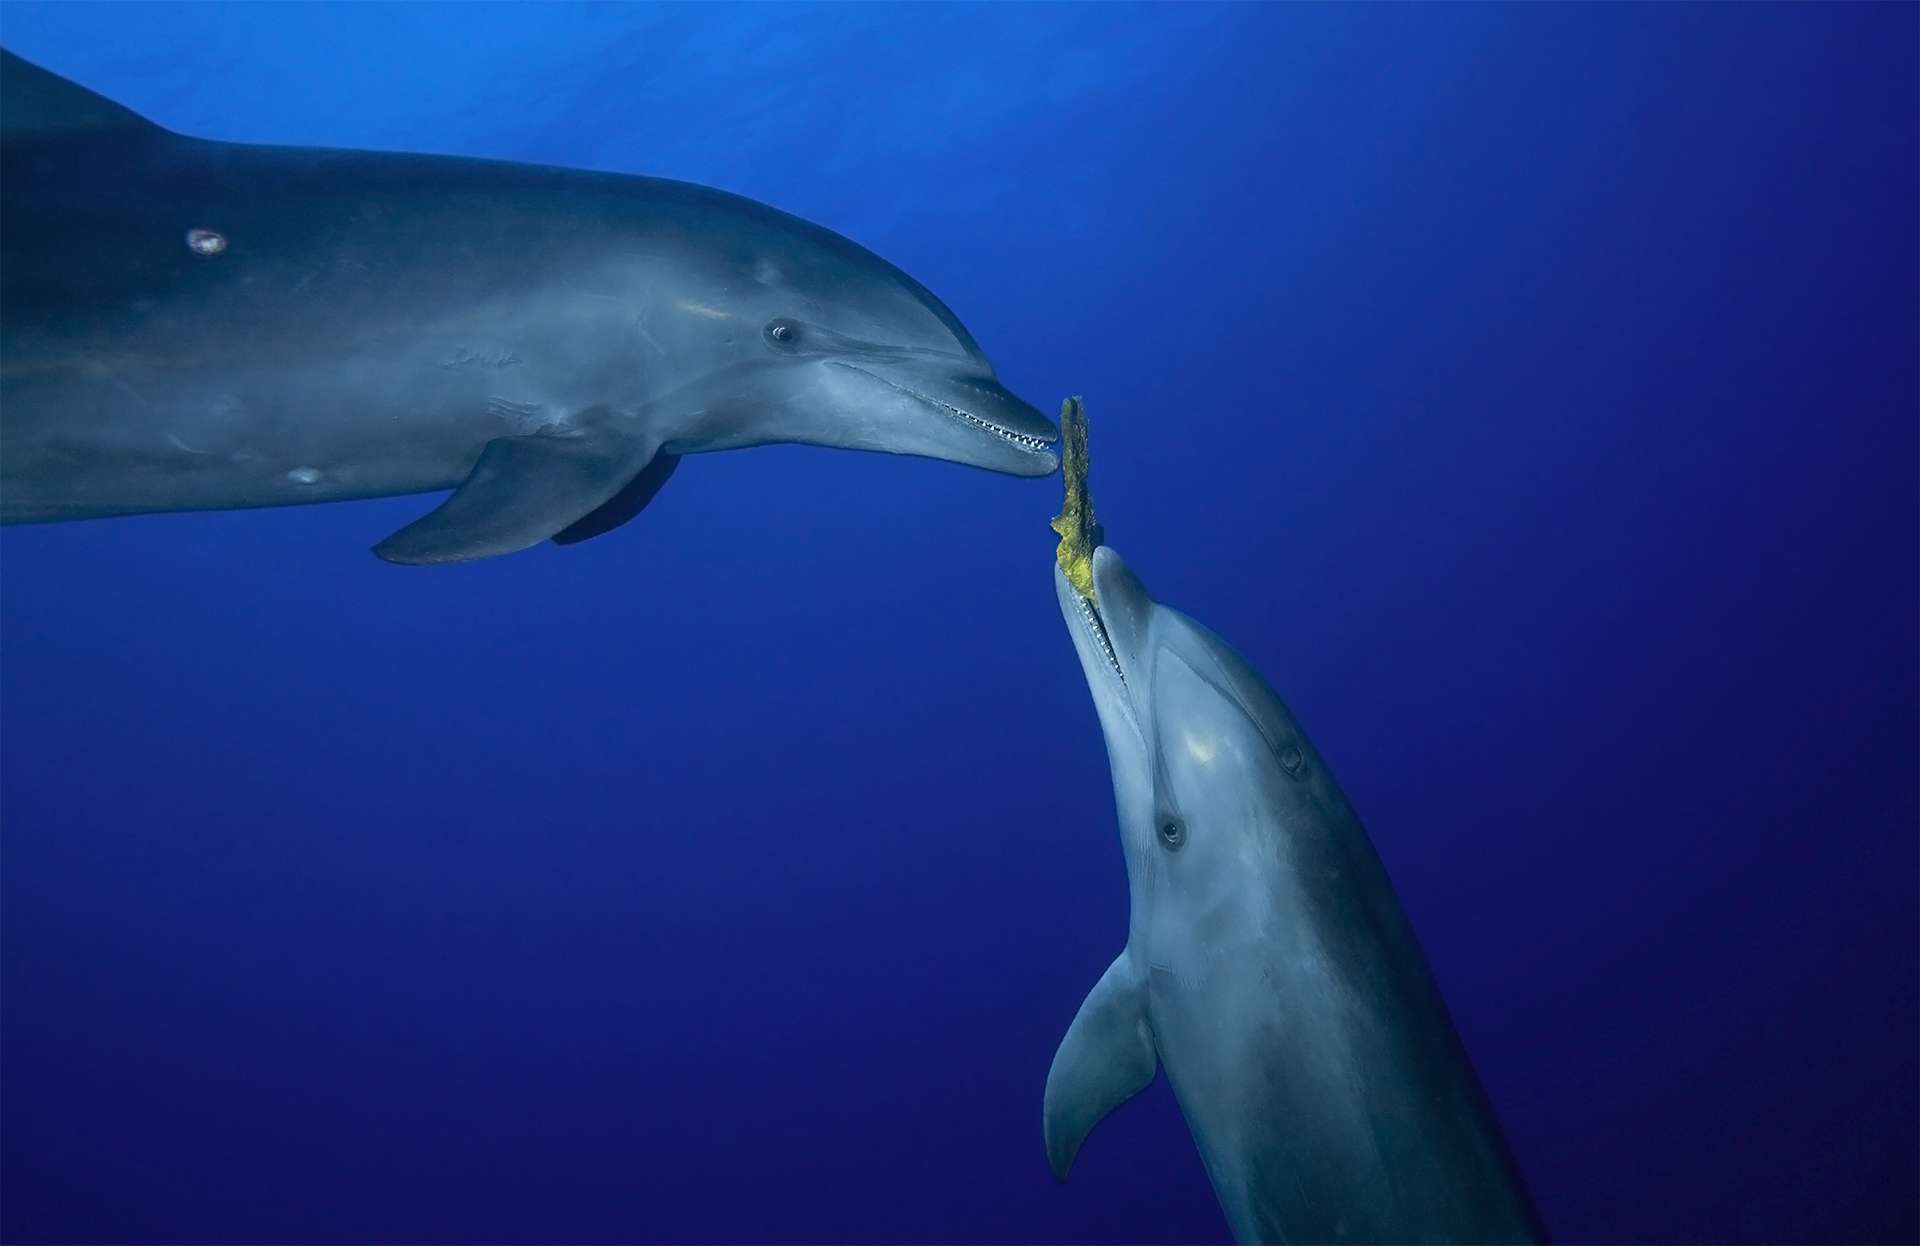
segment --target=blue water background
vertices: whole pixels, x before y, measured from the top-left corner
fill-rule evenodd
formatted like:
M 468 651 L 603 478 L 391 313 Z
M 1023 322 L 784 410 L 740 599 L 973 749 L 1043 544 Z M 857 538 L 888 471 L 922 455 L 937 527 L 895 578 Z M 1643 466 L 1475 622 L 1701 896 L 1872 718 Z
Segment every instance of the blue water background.
M 241 140 L 428 150 L 668 175 L 736 190 L 840 230 L 917 275 L 967 322 L 1012 388 L 1044 407 L 1086 394 L 1101 518 L 1148 585 L 1240 646 L 1304 720 L 1372 830 L 1553 1233 L 1566 1241 L 1914 1240 L 1916 1224 L 1916 455 L 1917 7 L 1911 5 L 717 7 L 44 5 L 0 7 L 0 43 L 188 133 Z M 642 519 L 597 542 L 440 570 L 388 567 L 366 551 L 432 499 L 8 529 L 0 540 L 4 1237 L 21 1241 L 1217 1240 L 1225 1228 L 1164 1081 L 1098 1128 L 1064 1187 L 1044 1166 L 1039 1093 L 1058 1038 L 1124 936 L 1126 903 L 1104 752 L 1048 579 L 1058 486 L 914 460 L 778 447 L 689 460 Z

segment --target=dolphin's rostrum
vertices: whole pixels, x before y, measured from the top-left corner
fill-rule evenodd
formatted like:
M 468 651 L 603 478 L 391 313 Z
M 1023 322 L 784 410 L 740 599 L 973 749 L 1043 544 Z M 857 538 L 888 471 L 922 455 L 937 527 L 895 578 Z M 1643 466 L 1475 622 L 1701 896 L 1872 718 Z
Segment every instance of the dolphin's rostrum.
M 0 57 L 0 522 L 23 522 L 340 500 L 457 488 L 445 504 L 376 547 L 391 562 L 428 563 L 470 559 L 599 534 L 639 513 L 683 454 L 787 441 L 928 456 L 1026 476 L 1053 471 L 1053 426 L 1002 386 L 975 340 L 942 303 L 906 274 L 833 232 L 735 195 L 674 181 L 449 157 L 236 144 L 182 137 L 3 50 Z
M 1232 1231 L 1240 1242 L 1493 1242 L 1537 1239 L 1540 1226 L 1409 924 L 1365 831 L 1319 755 L 1279 697 L 1229 645 L 1190 618 L 1155 601 L 1111 547 L 1091 549 L 1091 601 L 1068 580 L 1073 527 L 1055 521 L 1066 540 L 1053 575 L 1059 607 L 1094 700 L 1109 756 L 1130 893 L 1128 941 L 1081 1006 L 1053 1060 L 1045 1088 L 1044 1137 L 1051 1167 L 1063 1181 L 1089 1131 L 1164 1067 Z M 1085 444 L 1077 410 L 1063 414 L 1070 451 Z M 1070 500 L 1085 456 L 1068 462 Z

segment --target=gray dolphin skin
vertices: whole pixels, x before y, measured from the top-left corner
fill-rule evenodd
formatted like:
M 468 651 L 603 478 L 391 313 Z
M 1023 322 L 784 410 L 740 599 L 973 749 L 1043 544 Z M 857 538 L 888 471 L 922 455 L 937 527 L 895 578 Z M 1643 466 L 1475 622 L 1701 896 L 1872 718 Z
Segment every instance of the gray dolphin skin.
M 1054 426 L 1002 386 L 975 340 L 939 300 L 903 272 L 833 232 L 733 194 L 679 182 L 464 158 L 239 144 L 182 137 L 10 53 L 0 52 L 0 522 L 58 521 L 150 512 L 261 507 L 456 489 L 440 507 L 375 547 L 388 561 L 415 564 L 473 559 L 600 534 L 639 513 L 685 454 L 785 442 L 920 455 L 1031 477 L 1054 471 Z
M 1222 640 L 1180 612 L 1156 603 L 1118 555 L 1103 545 L 1093 550 L 1091 604 L 1054 568 L 1058 603 L 1095 703 L 1111 766 L 1132 905 L 1126 946 L 1085 1000 L 1054 1058 L 1045 1087 L 1045 1141 L 1053 1173 L 1063 1181 L 1085 1137 L 1104 1116 L 1150 1083 L 1163 1065 L 1233 1234 L 1241 1242 L 1498 1242 L 1539 1240 L 1542 1230 L 1387 875 L 1357 817 L 1292 715 L 1256 672 Z

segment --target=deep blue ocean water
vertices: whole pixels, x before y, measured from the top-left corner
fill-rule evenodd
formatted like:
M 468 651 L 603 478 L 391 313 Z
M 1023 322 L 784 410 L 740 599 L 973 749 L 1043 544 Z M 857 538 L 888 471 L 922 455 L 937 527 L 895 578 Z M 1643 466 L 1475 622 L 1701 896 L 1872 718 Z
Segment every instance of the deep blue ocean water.
M 1565 1241 L 1912 1241 L 1920 1231 L 1916 806 L 1920 275 L 1920 8 L 1911 5 L 682 7 L 7 4 L 0 43 L 185 132 L 225 139 L 439 151 L 666 175 L 738 191 L 842 231 L 918 276 L 966 321 L 1011 387 L 1045 409 L 1082 392 L 1092 419 L 1095 493 L 1111 540 L 1155 590 L 1245 651 L 1312 731 L 1386 859 L 1552 1233 Z M 0 1231 L 9 1241 L 1216 1241 L 1226 1229 L 1164 1080 L 1098 1128 L 1064 1186 L 1045 1167 L 1039 1095 L 1057 1040 L 1124 937 L 1126 900 L 1104 750 L 1049 582 L 1058 486 L 917 460 L 772 447 L 689 460 L 641 519 L 604 539 L 447 569 L 394 568 L 366 551 L 432 499 L 11 528 L 0 539 L 0 1155 Z

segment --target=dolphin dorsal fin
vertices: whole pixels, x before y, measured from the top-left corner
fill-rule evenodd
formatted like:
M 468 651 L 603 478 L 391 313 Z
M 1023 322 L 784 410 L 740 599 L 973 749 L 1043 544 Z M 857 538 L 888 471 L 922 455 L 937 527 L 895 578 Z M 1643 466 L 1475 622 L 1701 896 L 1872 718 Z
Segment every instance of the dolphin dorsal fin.
M 13 53 L 0 48 L 0 141 L 11 142 L 92 132 L 158 133 L 161 128 L 127 108 L 23 59 Z
M 1114 1109 L 1153 1082 L 1158 1062 L 1146 1012 L 1145 991 L 1128 951 L 1121 952 L 1092 989 L 1065 1035 L 1049 1070 L 1044 1096 L 1044 1135 L 1049 1162 L 1056 1179 L 1064 1181 L 1082 1143 L 1095 1126 Z

